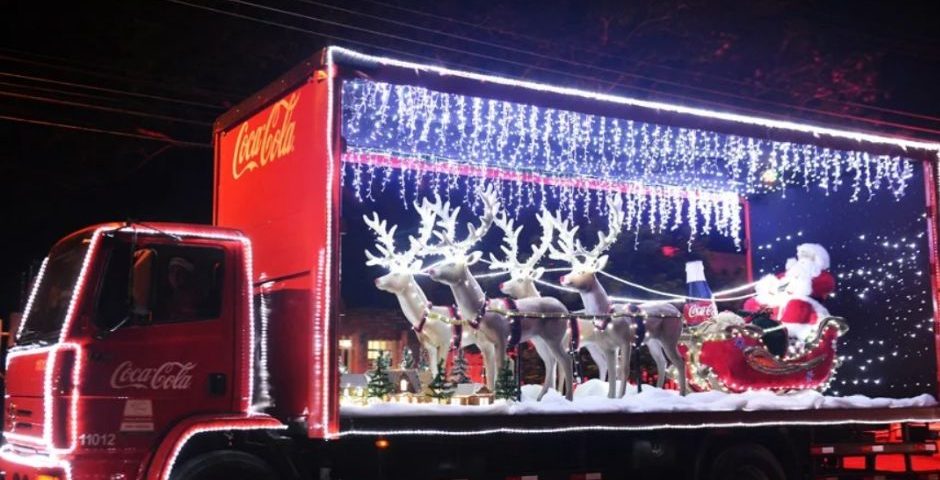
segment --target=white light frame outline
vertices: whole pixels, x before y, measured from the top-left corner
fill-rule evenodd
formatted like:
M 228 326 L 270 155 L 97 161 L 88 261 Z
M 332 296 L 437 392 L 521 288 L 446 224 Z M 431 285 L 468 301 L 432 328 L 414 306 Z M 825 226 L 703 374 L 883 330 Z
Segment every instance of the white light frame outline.
M 325 144 L 328 156 L 326 182 L 326 203 L 327 215 L 325 256 L 326 262 L 321 258 L 321 269 L 324 262 L 328 266 L 322 271 L 318 271 L 318 275 L 326 275 L 324 284 L 326 292 L 318 296 L 326 299 L 324 307 L 324 329 L 326 336 L 321 345 L 322 352 L 321 359 L 326 364 L 321 367 L 323 372 L 322 381 L 321 430 L 327 439 L 338 433 L 330 431 L 331 417 L 331 405 L 334 401 L 334 395 L 330 388 L 330 380 L 333 374 L 330 367 L 332 355 L 330 336 L 331 314 L 333 288 L 331 281 L 334 257 L 333 253 L 333 197 L 336 186 L 334 182 L 335 173 L 334 168 L 339 159 L 335 156 L 333 139 L 335 123 L 334 103 L 342 100 L 336 97 L 334 47 L 327 47 L 325 61 L 327 81 L 326 139 Z
M 486 429 L 457 431 L 453 430 L 425 429 L 374 430 L 364 429 L 354 429 L 341 432 L 339 437 L 354 436 L 441 436 L 462 437 L 499 434 L 549 434 L 597 431 L 606 432 L 633 431 L 686 430 L 705 428 L 751 428 L 785 426 L 823 426 L 859 424 L 864 425 L 880 425 L 894 423 L 925 422 L 940 422 L 940 417 L 932 417 L 909 417 L 885 420 L 857 419 L 831 420 L 821 420 L 817 421 L 807 420 L 750 422 L 706 422 L 699 424 L 669 424 L 665 423 L 645 425 L 608 425 L 600 424 L 564 427 L 532 428 L 499 427 Z M 723 412 L 734 413 L 735 409 Z M 502 415 L 492 415 L 495 419 Z M 639 413 L 628 413 L 625 415 L 633 415 Z
M 327 47 L 327 57 L 331 62 L 335 52 L 353 60 L 374 63 L 423 72 L 435 73 L 442 76 L 451 76 L 511 87 L 523 88 L 534 91 L 551 93 L 632 107 L 637 107 L 658 112 L 662 111 L 741 124 L 810 134 L 816 137 L 825 136 L 880 145 L 890 145 L 906 149 L 910 148 L 940 154 L 940 143 L 892 137 L 857 131 L 825 127 L 809 124 L 693 107 L 598 92 L 531 81 L 513 79 L 508 77 L 484 74 L 366 54 L 340 46 Z
M 38 289 L 44 278 L 46 269 L 49 261 L 49 256 L 46 256 L 41 265 L 33 285 L 17 330 L 16 338 L 18 339 L 22 333 L 26 320 L 31 312 Z

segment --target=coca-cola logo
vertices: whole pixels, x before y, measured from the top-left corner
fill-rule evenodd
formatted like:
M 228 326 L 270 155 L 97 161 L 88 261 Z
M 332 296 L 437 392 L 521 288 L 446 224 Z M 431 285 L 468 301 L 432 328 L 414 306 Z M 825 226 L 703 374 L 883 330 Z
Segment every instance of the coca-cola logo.
M 159 390 L 185 390 L 190 388 L 192 383 L 192 370 L 196 367 L 196 363 L 192 362 L 183 363 L 179 362 L 167 362 L 157 367 L 135 367 L 132 361 L 126 361 L 119 365 L 112 374 L 110 381 L 111 387 L 115 389 L 124 389 L 129 388 Z
M 710 302 L 697 302 L 695 303 L 689 303 L 685 305 L 685 318 L 691 323 L 699 323 L 712 317 L 717 315 L 717 310 L 714 304 Z
M 295 92 L 276 103 L 271 109 L 264 123 L 253 128 L 249 125 L 250 121 L 246 121 L 239 127 L 235 145 L 232 163 L 232 170 L 233 178 L 237 180 L 245 173 L 264 166 L 294 151 L 295 129 L 295 122 L 292 117 L 295 108 L 300 98 L 300 92 Z

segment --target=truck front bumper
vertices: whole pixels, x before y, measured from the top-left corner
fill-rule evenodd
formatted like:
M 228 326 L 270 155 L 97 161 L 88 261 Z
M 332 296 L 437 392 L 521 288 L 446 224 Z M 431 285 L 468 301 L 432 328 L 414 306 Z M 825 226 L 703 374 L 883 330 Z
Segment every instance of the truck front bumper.
M 17 452 L 8 445 L 4 445 L 0 450 L 0 480 L 73 480 L 71 476 L 71 467 L 67 461 L 45 455 Z

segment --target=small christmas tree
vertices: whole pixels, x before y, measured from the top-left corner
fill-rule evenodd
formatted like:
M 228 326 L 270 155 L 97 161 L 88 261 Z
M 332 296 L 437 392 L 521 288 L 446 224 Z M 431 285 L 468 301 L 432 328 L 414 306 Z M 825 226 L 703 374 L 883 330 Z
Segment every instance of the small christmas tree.
M 367 387 L 367 398 L 375 398 L 386 399 L 390 394 L 394 392 L 394 387 L 391 380 L 388 375 L 388 367 L 391 360 L 381 352 L 376 360 L 374 370 L 370 372 Z
M 442 358 L 438 363 L 438 371 L 428 386 L 429 391 L 428 395 L 432 398 L 439 400 L 447 399 L 454 395 L 455 391 L 455 386 L 445 380 L 445 362 Z
M 450 379 L 453 384 L 463 384 L 472 383 L 472 381 L 467 374 L 468 364 L 462 350 L 458 350 L 454 357 Z
M 401 360 L 400 365 L 400 369 L 405 370 L 409 369 L 414 368 L 414 359 L 412 350 L 407 346 L 403 348 Z
M 494 396 L 495 399 L 514 400 L 519 400 L 521 392 L 518 383 L 508 358 L 503 361 L 503 365 L 499 372 L 496 380 Z

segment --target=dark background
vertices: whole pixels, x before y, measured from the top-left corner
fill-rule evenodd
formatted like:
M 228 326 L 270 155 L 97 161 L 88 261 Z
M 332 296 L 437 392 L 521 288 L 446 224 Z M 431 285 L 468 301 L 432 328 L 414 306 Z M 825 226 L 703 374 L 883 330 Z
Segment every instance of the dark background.
M 128 219 L 205 222 L 211 220 L 211 122 L 224 111 L 323 46 L 334 43 L 364 50 L 465 68 L 694 105 L 775 116 L 930 139 L 939 139 L 935 80 L 940 72 L 940 37 L 927 7 L 915 2 L 833 1 L 683 1 L 679 0 L 514 2 L 504 1 L 287 0 L 258 3 L 239 0 L 150 0 L 69 2 L 0 1 L 0 226 L 0 318 L 18 309 L 30 270 L 56 239 L 90 223 Z M 893 222 L 891 208 L 870 211 L 865 226 Z M 918 336 L 910 346 L 911 352 L 921 347 Z
M 850 331 L 840 339 L 839 353 L 845 358 L 828 393 L 840 395 L 863 394 L 869 396 L 907 397 L 934 392 L 937 380 L 929 274 L 929 252 L 926 232 L 924 175 L 922 168 L 916 168 L 904 196 L 898 199 L 884 191 L 870 198 L 863 194 L 858 202 L 849 202 L 851 192 L 845 189 L 827 194 L 820 190 L 788 189 L 785 196 L 770 194 L 751 198 L 752 240 L 756 275 L 781 272 L 787 259 L 795 256 L 796 245 L 809 242 L 824 245 L 831 257 L 831 272 L 837 280 L 836 295 L 823 303 L 831 314 L 846 318 Z

